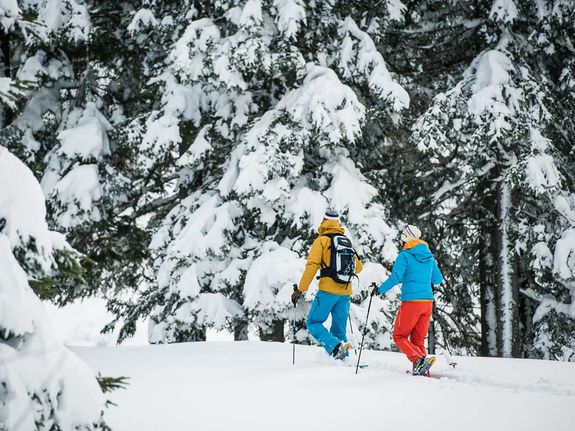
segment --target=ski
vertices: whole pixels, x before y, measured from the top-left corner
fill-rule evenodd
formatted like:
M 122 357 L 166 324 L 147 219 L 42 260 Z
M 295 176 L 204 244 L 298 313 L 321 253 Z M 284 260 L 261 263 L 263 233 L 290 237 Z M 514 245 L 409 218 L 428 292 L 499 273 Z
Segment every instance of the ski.
M 423 377 L 429 378 L 440 379 L 441 377 L 442 376 L 432 375 L 431 374 L 426 376 L 424 374 Z M 406 370 L 405 373 L 405 374 L 413 376 L 419 376 L 421 375 L 412 374 L 414 373 L 410 370 Z
M 351 367 L 355 368 L 357 364 L 353 363 L 342 362 L 342 366 L 343 365 L 347 367 Z M 359 368 L 362 369 L 368 368 L 368 364 L 362 363 L 363 364 L 359 364 Z

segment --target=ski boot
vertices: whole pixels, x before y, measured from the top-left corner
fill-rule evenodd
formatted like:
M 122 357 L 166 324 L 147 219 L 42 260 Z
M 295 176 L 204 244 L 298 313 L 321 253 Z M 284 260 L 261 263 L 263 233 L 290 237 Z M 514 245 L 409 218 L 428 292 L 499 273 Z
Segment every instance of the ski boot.
M 337 360 L 342 360 L 349 356 L 349 351 L 352 347 L 351 343 L 347 342 L 340 341 L 340 343 L 333 349 L 332 353 L 332 357 Z
M 425 376 L 429 378 L 430 374 L 429 370 L 436 360 L 436 356 L 422 356 L 413 363 L 413 368 L 412 375 L 419 376 Z

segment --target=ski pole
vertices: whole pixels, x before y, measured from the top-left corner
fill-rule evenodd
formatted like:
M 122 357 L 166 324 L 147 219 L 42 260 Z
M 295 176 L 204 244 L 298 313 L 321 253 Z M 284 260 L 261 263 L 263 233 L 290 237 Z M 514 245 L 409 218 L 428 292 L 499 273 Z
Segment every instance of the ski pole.
M 369 291 L 370 297 L 366 319 L 366 323 L 364 328 L 361 342 L 360 347 L 360 349 L 357 362 L 355 374 L 359 373 L 358 372 L 361 356 L 364 340 L 365 336 L 367 332 L 367 328 L 370 310 L 373 297 L 371 294 L 371 288 Z M 376 287 L 376 283 L 372 282 L 369 287 L 372 288 Z
M 297 303 L 298 302 L 294 303 L 294 308 L 292 326 L 292 343 L 293 347 L 292 352 L 292 365 L 295 365 L 295 329 L 296 313 L 296 309 Z M 294 292 L 298 290 L 298 288 L 297 284 L 293 284 Z
M 353 340 L 353 344 L 355 345 L 357 340 L 355 338 L 354 332 L 352 323 L 351 314 L 348 314 L 348 318 L 349 322 L 350 330 Z M 354 347 L 354 351 L 356 356 L 358 355 L 357 349 L 358 348 Z

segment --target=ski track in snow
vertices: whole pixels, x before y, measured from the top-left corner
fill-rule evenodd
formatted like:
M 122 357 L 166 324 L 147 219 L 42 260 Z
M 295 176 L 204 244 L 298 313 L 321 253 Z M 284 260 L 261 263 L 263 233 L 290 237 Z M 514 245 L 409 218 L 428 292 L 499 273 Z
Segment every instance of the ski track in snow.
M 435 430 L 496 431 L 552 429 L 556 431 L 572 430 L 572 409 L 575 404 L 575 363 L 511 359 L 456 357 L 458 364 L 454 370 L 441 355 L 432 369 L 432 379 L 405 374 L 410 365 L 401 353 L 363 351 L 361 362 L 370 365 L 355 375 L 356 355 L 352 352 L 347 364 L 335 363 L 317 347 L 296 345 L 296 366 L 292 365 L 292 348 L 290 344 L 254 342 L 210 342 L 155 346 L 77 347 L 72 349 L 104 376 L 130 376 L 129 388 L 109 394 L 110 399 L 118 405 L 107 412 L 106 417 L 114 431 L 133 430 L 278 430 L 332 430 L 334 426 L 359 430 Z

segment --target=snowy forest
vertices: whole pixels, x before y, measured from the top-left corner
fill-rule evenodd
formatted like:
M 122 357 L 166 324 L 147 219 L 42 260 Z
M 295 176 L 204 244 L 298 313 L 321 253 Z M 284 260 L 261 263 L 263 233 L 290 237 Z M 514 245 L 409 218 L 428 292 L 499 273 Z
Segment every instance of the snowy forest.
M 0 357 L 15 359 L 0 367 L 0 423 L 8 406 L 33 400 L 37 407 L 27 430 L 42 422 L 67 430 L 67 419 L 91 429 L 107 429 L 102 414 L 106 400 L 85 365 L 51 337 L 41 302 L 63 305 L 89 297 L 103 297 L 114 319 L 101 330 L 117 331 L 119 343 L 133 335 L 138 321 L 149 321 L 149 344 L 204 341 L 208 330 L 227 331 L 240 341 L 255 333 L 262 341 L 291 341 L 292 286 L 300 277 L 325 209 L 337 210 L 365 266 L 354 286 L 350 321 L 357 332 L 364 330 L 370 283 L 385 280 L 398 253 L 398 234 L 407 223 L 419 226 L 446 279 L 436 290 L 429 345 L 462 355 L 575 361 L 575 0 L 130 0 L 0 0 Z M 374 299 L 365 343 L 372 350 L 394 350 L 390 332 L 400 296 L 396 293 Z M 317 287 L 316 281 L 297 308 L 295 340 L 300 344 L 313 344 L 304 322 Z M 63 373 L 47 387 L 41 385 L 51 363 L 66 360 Z M 48 352 L 28 359 L 27 351 Z M 57 402 L 63 396 L 75 401 Z

